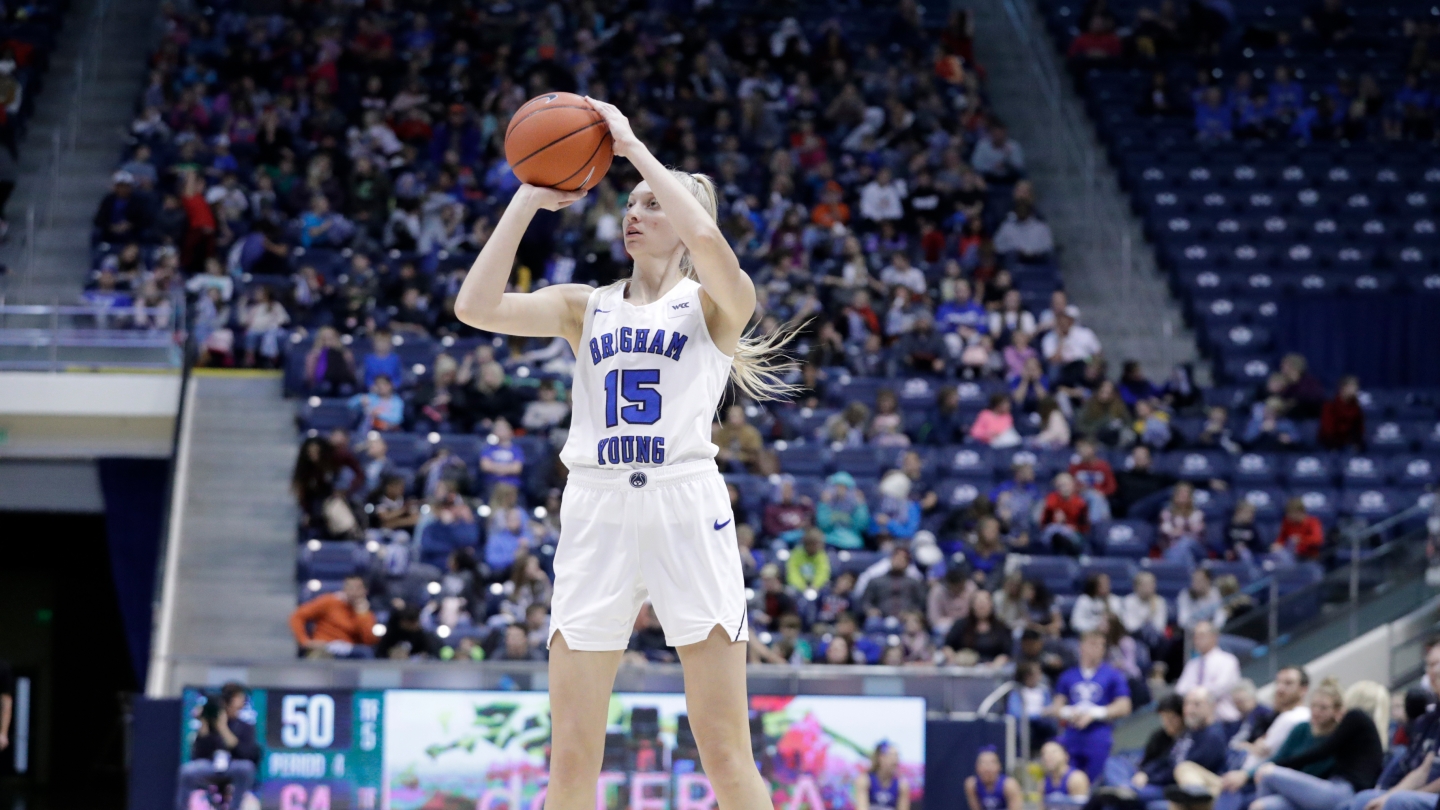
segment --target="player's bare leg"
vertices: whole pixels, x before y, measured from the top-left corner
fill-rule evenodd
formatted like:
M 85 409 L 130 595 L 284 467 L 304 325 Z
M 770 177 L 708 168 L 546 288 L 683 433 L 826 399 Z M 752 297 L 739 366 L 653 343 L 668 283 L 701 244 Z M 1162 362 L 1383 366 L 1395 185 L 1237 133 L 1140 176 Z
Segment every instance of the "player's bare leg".
M 608 707 L 623 651 L 596 652 L 570 650 L 561 633 L 556 632 L 551 643 L 548 668 L 551 721 L 551 760 L 545 804 L 546 810 L 594 810 L 596 803 L 596 787 L 602 767 Z
M 705 641 L 676 648 L 683 666 L 687 708 L 691 728 L 695 736 L 704 771 L 715 792 L 719 807 L 729 810 L 765 810 L 772 807 L 768 788 L 758 772 L 752 753 L 745 672 L 747 643 L 732 641 L 718 625 Z

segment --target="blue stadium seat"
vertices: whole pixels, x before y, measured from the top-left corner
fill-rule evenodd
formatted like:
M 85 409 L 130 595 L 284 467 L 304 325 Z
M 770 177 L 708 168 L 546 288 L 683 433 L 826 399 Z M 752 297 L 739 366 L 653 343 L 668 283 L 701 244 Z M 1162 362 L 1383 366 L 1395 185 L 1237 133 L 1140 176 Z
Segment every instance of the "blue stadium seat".
M 1337 517 L 1339 509 L 1339 495 L 1335 490 L 1326 488 L 1310 488 L 1291 492 L 1290 494 L 1301 498 L 1308 512 L 1328 524 Z
M 342 580 L 350 575 L 365 573 L 372 558 L 362 545 L 351 541 L 340 541 L 332 542 L 312 541 L 301 546 L 298 562 L 298 579 L 303 582 L 313 579 L 328 580 Z
M 1342 514 L 1374 520 L 1382 519 L 1399 510 L 1401 500 L 1396 490 L 1380 487 L 1347 489 L 1342 493 L 1340 510 Z
M 856 448 L 846 448 L 832 453 L 830 463 L 834 470 L 847 472 L 856 477 L 878 477 L 882 471 L 882 463 L 876 448 L 870 447 L 860 447 Z
M 821 476 L 827 471 L 827 452 L 823 445 L 816 443 L 791 444 L 784 449 L 776 452 L 782 471 L 798 476 Z
M 465 462 L 467 466 L 473 469 L 478 468 L 479 459 L 482 446 L 482 441 L 479 436 L 464 434 L 432 434 L 425 439 L 431 446 L 426 455 L 433 455 L 435 449 L 442 448 L 447 449 L 455 456 Z
M 1234 461 L 1231 471 L 1231 480 L 1237 483 L 1251 484 L 1264 486 L 1273 484 L 1279 479 L 1281 472 L 1280 458 L 1270 453 L 1247 452 L 1241 455 Z
M 1034 556 L 1024 563 L 1021 569 L 1025 578 L 1041 582 L 1055 596 L 1078 594 L 1079 584 L 1077 580 L 1080 565 L 1073 558 L 1057 556 Z
M 412 469 L 418 468 L 428 457 L 431 447 L 422 435 L 398 434 L 387 434 L 383 437 L 387 446 L 387 454 L 397 467 Z
M 981 446 L 954 446 L 945 451 L 943 466 L 952 474 L 973 478 L 983 477 L 987 479 L 993 477 L 990 448 Z
M 1235 576 L 1242 588 L 1259 578 L 1259 573 L 1252 564 L 1242 561 L 1209 560 L 1204 565 L 1210 572 L 1213 578 L 1217 578 L 1227 575 Z
M 1284 493 L 1278 489 L 1267 487 L 1252 487 L 1238 488 L 1236 493 L 1237 501 L 1242 499 L 1255 507 L 1257 519 L 1276 519 L 1283 513 L 1285 498 Z
M 1292 456 L 1286 461 L 1283 470 L 1283 475 L 1287 483 L 1292 486 L 1315 485 L 1327 485 L 1334 481 L 1336 476 L 1333 458 L 1327 453 L 1305 453 Z
M 1393 452 L 1402 452 L 1410 450 L 1418 437 L 1422 428 L 1414 424 L 1390 420 L 1385 420 L 1369 426 L 1368 445 L 1376 451 Z
M 1093 574 L 1103 573 L 1109 576 L 1112 593 L 1123 596 L 1133 592 L 1133 579 L 1138 570 L 1135 560 L 1123 557 L 1094 557 L 1082 563 L 1079 574 L 1082 585 Z
M 1227 491 L 1204 489 L 1195 489 L 1194 494 L 1194 502 L 1209 521 L 1226 520 L 1233 511 L 1235 501 L 1233 495 Z
M 1146 522 L 1134 520 L 1119 520 L 1106 523 L 1097 523 L 1092 530 L 1096 544 L 1104 555 L 1111 557 L 1143 558 L 1148 555 L 1153 544 L 1154 527 Z
M 953 507 L 963 507 L 968 505 L 981 495 L 985 494 L 993 483 L 988 476 L 983 478 L 945 478 L 937 487 L 937 495 L 948 504 Z
M 337 428 L 349 430 L 354 428 L 359 420 L 359 414 L 349 407 L 347 398 L 328 398 L 310 397 L 300 406 L 299 419 L 302 429 L 315 430 L 323 434 Z
M 1227 454 L 1222 451 L 1187 450 L 1165 453 L 1159 458 L 1157 466 L 1161 470 L 1184 480 L 1198 481 L 1216 478 L 1227 478 L 1230 472 L 1231 464 Z
M 1192 567 L 1186 564 L 1161 560 L 1148 559 L 1141 562 L 1142 569 L 1150 572 L 1155 576 L 1157 585 L 1157 593 L 1168 598 L 1175 598 L 1180 591 L 1189 586 Z
M 1389 459 L 1386 466 L 1386 477 L 1395 485 L 1401 487 L 1422 487 L 1435 483 L 1440 472 L 1440 456 L 1430 455 L 1399 455 Z

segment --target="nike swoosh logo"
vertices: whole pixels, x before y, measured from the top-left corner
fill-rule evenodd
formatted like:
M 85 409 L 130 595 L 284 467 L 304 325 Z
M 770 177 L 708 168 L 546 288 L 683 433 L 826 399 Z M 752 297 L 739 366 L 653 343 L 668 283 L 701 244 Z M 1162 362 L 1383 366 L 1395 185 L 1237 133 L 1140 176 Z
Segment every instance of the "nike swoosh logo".
M 714 529 L 718 531 L 722 529 L 731 523 L 731 519 L 727 519 L 723 523 L 717 520 L 714 523 Z
M 594 313 L 598 314 L 611 312 L 608 310 L 602 310 L 598 308 L 594 310 Z

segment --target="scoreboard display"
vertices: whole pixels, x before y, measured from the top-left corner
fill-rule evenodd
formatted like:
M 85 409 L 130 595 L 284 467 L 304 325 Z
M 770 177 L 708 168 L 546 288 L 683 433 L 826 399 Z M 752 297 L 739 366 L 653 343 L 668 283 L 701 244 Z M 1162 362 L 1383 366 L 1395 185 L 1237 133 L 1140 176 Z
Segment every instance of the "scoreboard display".
M 539 810 L 543 808 L 550 754 L 549 696 L 541 692 L 433 690 L 255 690 L 237 719 L 254 725 L 260 750 L 255 791 L 263 810 L 425 810 L 465 807 L 487 810 Z M 883 741 L 900 754 L 900 767 L 918 803 L 924 792 L 925 703 L 920 697 L 751 696 L 750 701 L 753 752 L 778 808 L 806 807 L 842 810 L 853 806 L 852 786 L 856 776 L 868 770 L 875 747 Z M 705 776 L 682 694 L 619 693 L 612 697 L 597 802 L 597 810 L 718 810 L 713 790 Z M 185 689 L 181 761 L 189 761 L 203 708 L 214 690 Z
M 382 777 L 381 718 L 384 696 L 382 691 L 304 691 L 254 690 L 239 719 L 255 725 L 262 752 L 257 770 L 257 795 L 265 810 L 374 810 L 382 806 L 378 793 Z M 189 688 L 185 692 L 181 761 L 187 761 L 199 726 L 199 714 L 209 695 L 203 691 Z

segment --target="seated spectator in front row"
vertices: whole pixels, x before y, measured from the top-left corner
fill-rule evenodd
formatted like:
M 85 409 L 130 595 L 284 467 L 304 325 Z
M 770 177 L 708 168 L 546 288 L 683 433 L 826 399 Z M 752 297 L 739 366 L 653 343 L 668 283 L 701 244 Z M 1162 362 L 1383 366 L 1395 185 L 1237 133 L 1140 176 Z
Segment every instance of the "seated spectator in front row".
M 360 575 L 345 578 L 342 591 L 321 595 L 299 606 L 292 614 L 289 621 L 291 630 L 298 644 L 308 657 L 373 658 L 373 647 L 378 639 L 374 631 L 376 620 L 370 606 L 366 583 Z
M 999 667 L 1008 662 L 1013 640 L 1011 630 L 995 614 L 994 603 L 988 591 L 976 591 L 972 602 L 969 616 L 954 623 L 944 639 L 942 651 L 950 665 L 966 665 L 987 664 Z
M 1350 803 L 1348 810 L 1434 810 L 1440 790 L 1440 774 L 1435 767 L 1435 754 L 1440 745 L 1440 706 L 1432 706 L 1422 715 L 1410 723 L 1409 730 L 1409 743 L 1404 757 L 1385 771 L 1375 788 L 1358 792 Z M 1433 645 L 1426 652 L 1425 667 L 1428 683 L 1440 683 L 1440 645 Z
M 1139 799 L 1146 802 L 1158 802 L 1170 797 L 1172 793 L 1165 788 L 1177 786 L 1176 776 L 1183 763 L 1193 763 L 1213 773 L 1225 765 L 1227 754 L 1227 741 L 1223 730 L 1214 717 L 1214 702 L 1208 691 L 1198 687 L 1183 697 L 1183 728 L 1168 752 L 1166 759 L 1149 763 L 1150 767 L 1136 773 L 1132 780 Z
M 1177 783 L 1183 786 L 1201 788 L 1212 797 L 1217 797 L 1222 792 L 1236 793 L 1245 790 L 1255 770 L 1283 750 L 1293 730 L 1299 726 L 1311 723 L 1311 711 L 1305 700 L 1308 690 L 1308 676 L 1301 667 L 1288 667 L 1277 672 L 1274 687 L 1274 701 L 1273 716 L 1266 728 L 1249 726 L 1248 740 L 1231 739 L 1230 746 L 1232 750 L 1245 752 L 1245 759 L 1240 768 L 1227 772 L 1222 776 L 1192 763 L 1180 767 L 1175 774 Z
M 790 551 L 790 556 L 786 563 L 786 579 L 789 586 L 803 592 L 807 590 L 820 590 L 830 583 L 831 567 L 828 553 L 825 547 L 825 534 L 819 529 L 812 526 L 805 530 L 802 545 Z
M 1348 375 L 1340 380 L 1335 397 L 1324 404 L 1321 413 L 1318 437 L 1319 444 L 1326 449 L 1333 450 L 1352 449 L 1358 451 L 1364 451 L 1365 423 L 1364 412 L 1358 400 L 1359 384 L 1356 376 Z
M 188 810 L 193 792 L 221 780 L 229 780 L 232 794 L 228 806 L 239 807 L 254 784 L 261 754 L 254 725 L 238 717 L 248 701 L 248 691 L 242 684 L 231 682 L 224 685 L 218 698 L 210 697 L 201 710 L 199 731 L 191 747 L 190 759 L 180 767 L 175 805 L 176 810 Z

